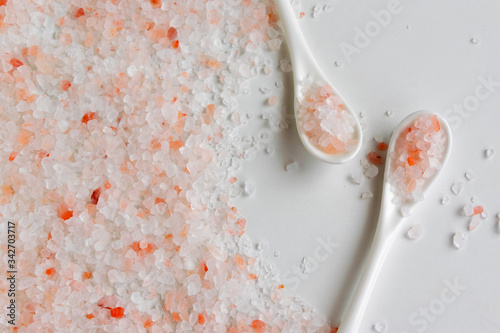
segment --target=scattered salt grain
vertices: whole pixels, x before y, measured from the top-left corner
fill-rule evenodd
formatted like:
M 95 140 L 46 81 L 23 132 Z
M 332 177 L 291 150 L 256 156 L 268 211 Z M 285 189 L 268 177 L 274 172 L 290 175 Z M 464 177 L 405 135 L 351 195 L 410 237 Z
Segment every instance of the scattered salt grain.
M 285 168 L 286 171 L 291 172 L 298 170 L 298 164 L 295 160 L 294 162 L 292 162 L 286 165 Z
M 489 148 L 491 149 L 486 149 L 484 152 L 484 154 L 485 158 L 489 158 L 493 157 L 495 153 L 494 149 L 493 149 Z
M 265 151 L 266 151 L 267 154 L 272 154 L 274 152 L 274 148 L 270 146 L 268 146 Z
M 478 214 L 473 216 L 472 217 L 469 224 L 468 229 L 471 231 L 475 230 L 479 225 L 482 221 L 482 219 L 481 215 Z
M 386 111 L 385 115 L 389 117 L 391 117 L 392 116 L 394 112 L 391 110 L 387 110 L 389 111 Z
M 471 202 L 474 203 L 478 203 L 479 202 L 479 198 L 476 196 L 472 196 L 471 198 Z
M 243 190 L 246 195 L 252 195 L 255 191 L 255 187 L 252 182 L 248 181 L 245 181 L 244 185 L 244 189 Z
M 411 208 L 408 206 L 402 206 L 400 210 L 403 217 L 407 217 L 411 215 Z
M 275 86 L 278 88 L 283 88 L 284 86 L 283 82 L 281 81 L 276 81 Z
M 465 185 L 461 182 L 457 182 L 453 184 L 451 188 L 452 193 L 456 196 L 458 196 L 462 193 L 464 186 Z
M 480 42 L 478 39 L 474 38 L 473 38 L 469 41 L 473 44 L 478 45 Z
M 449 196 L 444 196 L 441 200 L 441 204 L 443 205 L 447 205 L 449 204 L 451 200 Z
M 274 254 L 275 257 L 279 257 L 280 255 L 281 254 L 277 251 L 275 251 Z
M 350 180 L 355 184 L 358 185 L 363 185 L 365 181 L 365 179 L 364 175 L 360 173 L 355 173 L 357 174 L 353 174 L 350 176 Z
M 469 181 L 473 181 L 475 178 L 474 174 L 471 172 L 469 171 L 465 173 L 465 178 Z
M 469 216 L 469 217 L 474 215 L 474 209 L 473 205 L 469 204 L 465 204 L 463 208 L 463 212 L 465 216 Z
M 466 233 L 458 231 L 458 232 L 455 233 L 452 240 L 453 246 L 458 249 L 462 248 L 468 238 L 468 236 Z
M 373 193 L 369 191 L 366 191 L 362 193 L 361 196 L 362 199 L 369 199 L 373 198 Z
M 259 89 L 262 94 L 269 94 L 271 93 L 271 89 L 270 89 L 266 87 L 260 87 Z
M 360 112 L 359 115 L 360 118 L 362 119 L 366 117 L 366 114 L 364 112 Z
M 416 224 L 409 228 L 409 229 L 407 232 L 407 237 L 412 240 L 414 240 L 420 238 L 422 234 L 423 230 L 421 225 L 420 224 Z
M 272 106 L 274 106 L 278 104 L 278 100 L 279 101 L 277 96 L 272 96 L 268 98 L 267 103 Z
M 386 323 L 380 322 L 382 323 L 377 323 L 373 325 L 373 330 L 378 333 L 382 333 L 386 331 L 387 326 Z

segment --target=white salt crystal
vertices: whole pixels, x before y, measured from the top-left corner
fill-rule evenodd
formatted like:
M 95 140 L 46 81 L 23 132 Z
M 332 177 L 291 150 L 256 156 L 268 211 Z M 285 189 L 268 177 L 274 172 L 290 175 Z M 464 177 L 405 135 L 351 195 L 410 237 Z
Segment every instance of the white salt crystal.
M 472 44 L 478 45 L 480 42 L 479 40 L 475 38 L 471 38 L 471 40 L 470 40 Z
M 268 146 L 265 151 L 267 152 L 265 153 L 272 154 L 274 152 L 274 148 L 270 146 Z
M 374 136 L 374 140 L 379 143 L 382 142 L 384 142 L 385 141 L 384 136 L 383 134 L 378 134 Z
M 298 163 L 294 161 L 295 162 L 292 162 L 286 165 L 285 168 L 286 171 L 290 171 L 290 172 L 298 170 Z
M 192 274 L 184 280 L 183 285 L 187 287 L 188 296 L 190 296 L 195 295 L 199 293 L 201 289 L 201 280 L 199 275 L 197 274 Z
M 390 110 L 386 111 L 385 115 L 386 113 L 386 116 L 391 117 L 392 116 L 394 112 Z
M 473 205 L 469 204 L 465 204 L 463 208 L 463 211 L 464 215 L 469 216 L 469 217 L 474 215 L 474 209 Z
M 407 234 L 408 238 L 414 240 L 420 238 L 420 237 L 422 234 L 423 230 L 421 225 L 420 224 L 416 224 L 409 228 L 409 229 L 407 232 Z
M 477 214 L 473 216 L 472 217 L 470 221 L 468 229 L 471 231 L 476 229 L 478 227 L 482 220 L 481 216 L 478 214 Z
M 451 188 L 452 193 L 456 196 L 460 195 L 463 190 L 464 184 L 461 182 L 457 182 L 453 184 Z
M 481 213 L 482 218 L 485 219 L 489 217 L 489 213 L 485 210 Z
M 468 234 L 463 232 L 457 231 L 453 237 L 453 245 L 458 249 L 462 248 L 468 238 Z
M 489 148 L 491 149 L 486 149 L 484 152 L 484 154 L 486 158 L 490 158 L 494 156 L 495 152 L 494 149 L 493 149 Z
M 364 174 L 365 176 L 370 179 L 375 177 L 379 172 L 379 170 L 375 165 L 371 164 L 365 169 Z
M 276 81 L 275 85 L 276 85 L 277 88 L 283 88 L 284 86 L 283 82 L 281 81 Z
M 125 282 L 126 274 L 123 272 L 119 271 L 115 269 L 109 270 L 107 275 L 110 283 L 115 283 L 117 282 L 121 283 Z
M 267 94 L 271 93 L 271 89 L 270 89 L 266 87 L 262 87 L 259 89 L 261 93 L 266 94 Z
M 366 114 L 364 112 L 360 112 L 359 115 L 359 117 L 362 118 L 360 119 L 365 118 Z
M 267 250 L 269 248 L 269 244 L 267 242 L 263 241 L 259 241 L 257 245 L 257 250 L 262 251 Z
M 373 198 L 373 193 L 369 191 L 365 191 L 367 192 L 363 192 L 361 195 L 361 198 L 364 199 L 369 199 Z
M 411 208 L 407 206 L 402 206 L 400 210 L 403 217 L 407 217 L 411 215 Z
M 337 61 L 334 62 L 334 63 L 336 67 L 342 67 L 343 65 L 341 62 Z
M 476 196 L 472 196 L 471 198 L 471 202 L 474 203 L 478 203 L 479 202 L 479 198 Z
M 324 6 L 323 9 L 324 11 L 328 12 L 332 10 L 333 8 L 333 6 L 329 4 L 328 4 Z
M 447 205 L 449 204 L 451 199 L 450 198 L 449 196 L 446 196 L 441 199 L 441 204 L 443 205 Z
M 465 178 L 469 181 L 471 181 L 475 179 L 475 177 L 473 173 L 469 171 L 465 173 Z
M 243 190 L 246 195 L 250 195 L 254 193 L 255 191 L 255 186 L 249 181 L 245 181 L 244 185 L 244 189 Z
M 275 257 L 279 257 L 280 255 L 281 254 L 277 251 L 275 251 L 274 254 Z
M 359 173 L 355 173 L 350 176 L 351 181 L 355 184 L 358 185 L 363 185 L 365 180 L 365 178 L 363 174 Z
M 374 324 L 373 328 L 375 331 L 376 332 L 381 333 L 385 332 L 385 331 L 387 327 L 388 326 L 384 323 L 377 323 L 375 324 Z

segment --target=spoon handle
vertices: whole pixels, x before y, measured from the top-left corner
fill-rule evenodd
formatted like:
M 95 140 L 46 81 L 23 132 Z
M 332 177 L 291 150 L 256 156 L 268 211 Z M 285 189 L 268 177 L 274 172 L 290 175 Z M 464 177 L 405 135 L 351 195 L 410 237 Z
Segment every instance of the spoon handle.
M 366 260 L 364 265 L 363 272 L 358 283 L 354 294 L 348 307 L 346 312 L 343 317 L 339 329 L 338 333 L 358 333 L 360 325 L 378 276 L 389 250 L 401 229 L 402 224 L 397 216 L 392 217 L 392 223 L 388 224 L 382 213 L 380 219 L 373 241 L 369 255 Z
M 295 17 L 295 13 L 291 5 L 290 0 L 274 0 L 279 14 L 282 29 L 286 39 L 293 68 L 294 79 L 297 83 L 312 71 L 317 72 L 318 66 L 298 25 L 297 19 Z

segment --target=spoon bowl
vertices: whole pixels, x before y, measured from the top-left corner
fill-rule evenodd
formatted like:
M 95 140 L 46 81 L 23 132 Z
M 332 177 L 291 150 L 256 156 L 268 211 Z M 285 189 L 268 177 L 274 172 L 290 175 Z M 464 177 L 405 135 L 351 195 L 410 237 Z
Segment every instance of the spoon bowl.
M 346 101 L 328 80 L 318 65 L 307 44 L 295 18 L 295 13 L 288 0 L 275 0 L 276 5 L 279 13 L 280 19 L 287 42 L 293 69 L 294 93 L 294 111 L 298 133 L 303 144 L 310 154 L 326 162 L 334 164 L 341 164 L 346 162 L 353 158 L 359 151 L 362 141 L 362 130 L 358 118 Z M 354 145 L 345 151 L 329 153 L 321 149 L 312 143 L 310 139 L 301 126 L 301 116 L 299 113 L 300 104 L 304 98 L 303 94 L 305 81 L 320 82 L 324 82 L 331 87 L 335 95 L 339 97 L 342 101 L 342 108 L 350 114 L 354 120 L 354 131 L 352 138 Z
M 396 128 L 393 132 L 391 140 L 388 146 L 379 219 L 370 252 L 368 256 L 363 263 L 364 268 L 356 289 L 339 328 L 339 333 L 358 333 L 362 319 L 377 278 L 390 248 L 399 234 L 404 224 L 401 219 L 405 217 L 402 211 L 403 207 L 410 209 L 418 202 L 416 201 L 397 202 L 395 193 L 391 191 L 391 186 L 389 179 L 393 171 L 391 153 L 394 153 L 397 141 L 401 134 L 417 119 L 425 115 L 434 115 L 428 111 L 418 111 L 407 116 Z M 444 167 L 450 155 L 452 144 L 452 136 L 451 129 L 444 118 L 436 114 L 443 133 L 446 137 L 446 148 L 442 156 L 441 165 L 437 172 L 427 180 L 423 189 L 424 193 L 435 181 Z

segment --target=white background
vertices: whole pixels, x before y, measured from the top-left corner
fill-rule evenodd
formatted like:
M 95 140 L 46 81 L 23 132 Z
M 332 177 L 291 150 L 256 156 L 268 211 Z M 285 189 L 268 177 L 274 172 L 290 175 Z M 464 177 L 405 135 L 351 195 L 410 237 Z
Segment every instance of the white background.
M 429 109 L 442 114 L 465 101 L 472 101 L 476 88 L 481 85 L 480 76 L 500 83 L 500 2 L 490 0 L 430 1 L 402 0 L 400 14 L 392 15 L 390 23 L 351 59 L 346 59 L 341 49 L 342 41 L 354 46 L 356 27 L 361 29 L 374 20 L 370 12 L 387 9 L 389 1 L 359 0 L 302 1 L 299 8 L 307 14 L 299 23 L 319 64 L 336 89 L 340 91 L 355 111 L 365 113 L 365 141 L 359 155 L 345 165 L 329 165 L 311 157 L 301 145 L 293 121 L 289 129 L 275 132 L 272 138 L 273 154 L 259 153 L 256 158 L 244 164 L 238 179 L 255 184 L 256 192 L 249 196 L 242 195 L 237 202 L 248 219 L 247 230 L 254 243 L 265 240 L 270 246 L 263 254 L 286 276 L 285 288 L 314 306 L 336 326 L 340 321 L 360 270 L 360 262 L 367 250 L 377 221 L 382 181 L 382 174 L 360 186 L 350 182 L 349 175 L 362 171 L 359 160 L 376 147 L 373 136 L 383 134 L 388 139 L 393 128 L 409 113 L 422 109 Z M 415 207 L 411 217 L 404 220 L 403 232 L 392 248 L 377 283 L 364 319 L 362 332 L 372 332 L 374 323 L 385 323 L 387 332 L 500 332 L 500 237 L 496 216 L 500 211 L 499 162 L 500 86 L 493 93 L 453 126 L 454 144 L 450 160 L 440 177 L 426 195 L 426 200 Z M 250 94 L 240 99 L 242 113 L 254 113 L 246 132 L 254 135 L 270 124 L 259 115 L 285 107 L 291 114 L 293 101 L 290 75 L 275 69 L 271 75 L 260 74 L 252 83 Z M 460 210 L 474 195 L 490 214 L 475 231 L 471 231 L 464 247 L 458 250 L 451 245 L 454 232 L 467 230 L 469 220 Z M 334 252 L 312 269 L 309 275 L 298 284 L 290 281 L 297 275 L 293 271 L 306 256 L 313 257 L 320 239 L 329 238 L 338 245 Z M 424 232 L 419 240 L 410 240 L 404 236 L 410 225 L 422 224 Z M 313 6 L 330 4 L 333 8 L 312 19 Z M 464 190 L 458 197 L 451 194 L 450 187 L 456 181 L 464 181 Z M 278 107 L 267 106 L 265 100 L 273 94 L 281 97 Z M 299 170 L 286 172 L 283 166 L 297 160 Z M 362 191 L 372 191 L 375 196 L 369 200 L 359 199 Z M 445 281 L 465 287 L 453 294 Z M 487 160 L 484 156 L 485 149 L 496 149 L 495 155 Z M 473 172 L 475 179 L 469 182 L 463 177 L 466 171 Z M 451 203 L 441 206 L 440 199 L 450 195 Z M 272 94 L 263 94 L 260 87 L 272 88 Z M 278 89 L 274 83 L 285 80 L 285 88 Z M 288 58 L 285 44 L 281 58 Z M 419 311 L 429 312 L 427 320 Z M 272 59 L 274 70 L 278 59 Z M 393 112 L 392 116 L 385 115 L 388 110 Z M 471 43 L 473 37 L 479 44 Z

